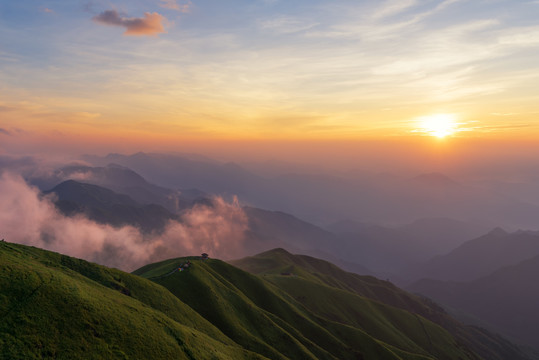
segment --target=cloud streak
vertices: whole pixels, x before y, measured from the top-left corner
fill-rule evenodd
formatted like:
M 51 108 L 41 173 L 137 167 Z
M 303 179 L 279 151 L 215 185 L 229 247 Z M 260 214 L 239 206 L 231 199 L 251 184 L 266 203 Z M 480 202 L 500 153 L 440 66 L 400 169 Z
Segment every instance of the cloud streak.
M 192 5 L 192 1 L 188 0 L 183 3 L 179 3 L 178 0 L 161 0 L 161 2 L 159 6 L 169 9 L 178 11 L 182 13 L 186 13 L 190 12 Z
M 153 13 L 145 12 L 143 17 L 140 18 L 126 17 L 121 16 L 116 10 L 107 10 L 93 17 L 93 20 L 97 23 L 104 25 L 124 27 L 126 29 L 123 35 L 132 36 L 156 36 L 161 33 L 165 33 L 164 24 L 167 18 L 156 12 Z
M 183 215 L 181 222 L 171 221 L 161 234 L 143 235 L 139 229 L 131 226 L 115 227 L 94 222 L 82 216 L 66 217 L 57 211 L 51 197 L 41 195 L 39 190 L 28 185 L 20 175 L 4 172 L 0 177 L 0 237 L 12 242 L 39 247 L 125 270 L 131 271 L 147 263 L 175 257 L 198 254 L 206 252 L 213 256 L 228 259 L 244 256 L 244 244 L 248 221 L 244 211 L 236 204 L 230 204 L 219 198 L 215 198 L 212 205 L 198 205 Z
M 15 110 L 15 108 L 8 106 L 4 106 L 0 105 L 0 112 L 6 112 Z
M 394 1 L 396 0 L 391 0 L 383 4 L 372 16 L 376 19 L 381 19 L 387 17 L 393 16 L 405 11 L 414 6 L 418 4 L 416 0 L 402 0 Z

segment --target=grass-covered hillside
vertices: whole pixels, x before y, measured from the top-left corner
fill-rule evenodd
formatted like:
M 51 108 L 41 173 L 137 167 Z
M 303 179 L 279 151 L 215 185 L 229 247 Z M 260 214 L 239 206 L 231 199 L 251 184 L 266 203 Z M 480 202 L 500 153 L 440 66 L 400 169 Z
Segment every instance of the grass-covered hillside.
M 140 277 L 59 254 L 25 246 L 0 241 L 0 359 L 263 359 L 263 357 L 243 349 L 201 316 L 163 287 Z
M 481 358 L 471 347 L 444 328 L 416 312 L 408 310 L 418 307 L 426 312 L 435 310 L 419 300 L 387 282 L 370 277 L 361 277 L 343 271 L 330 263 L 309 257 L 296 257 L 281 249 L 277 249 L 233 263 L 248 269 L 249 273 L 227 263 L 214 259 L 204 260 L 193 258 L 174 259 L 146 266 L 134 272 L 164 286 L 235 341 L 248 349 L 273 359 L 475 359 Z M 488 359 L 513 359 L 526 358 L 515 349 L 507 357 L 492 350 Z M 171 269 L 177 268 L 189 259 L 191 266 L 185 271 L 171 273 Z M 394 303 L 389 306 L 384 300 Z
M 262 277 L 285 292 L 313 312 L 351 326 L 363 328 L 371 334 L 380 334 L 376 326 L 384 322 L 374 316 L 380 314 L 389 315 L 392 327 L 396 327 L 413 338 L 418 333 L 417 329 L 405 328 L 413 323 L 401 316 L 396 318 L 391 315 L 395 312 L 392 307 L 404 310 L 415 315 L 419 319 L 428 319 L 426 331 L 431 338 L 435 332 L 427 327 L 434 323 L 442 327 L 455 337 L 457 343 L 471 349 L 485 359 L 523 359 L 527 357 L 521 350 L 498 335 L 490 333 L 484 329 L 464 325 L 456 321 L 441 308 L 430 300 L 408 293 L 388 282 L 369 276 L 363 276 L 345 271 L 326 261 L 303 255 L 294 255 L 282 249 L 275 249 L 258 255 L 230 262 L 236 266 Z M 433 350 L 436 346 L 427 345 Z M 438 344 L 437 340 L 432 344 Z
M 462 340 L 463 336 L 449 330 L 413 310 L 417 306 L 430 309 L 428 305 L 386 282 L 347 273 L 328 263 L 308 257 L 297 257 L 279 249 L 242 260 L 238 264 L 262 275 L 253 274 L 219 260 L 194 257 L 174 259 L 148 265 L 130 274 L 59 254 L 17 244 L 0 242 L 0 359 L 329 359 L 398 359 L 402 360 L 453 359 L 524 359 L 516 348 L 507 353 L 509 344 L 492 335 L 485 345 L 489 352 L 485 355 Z

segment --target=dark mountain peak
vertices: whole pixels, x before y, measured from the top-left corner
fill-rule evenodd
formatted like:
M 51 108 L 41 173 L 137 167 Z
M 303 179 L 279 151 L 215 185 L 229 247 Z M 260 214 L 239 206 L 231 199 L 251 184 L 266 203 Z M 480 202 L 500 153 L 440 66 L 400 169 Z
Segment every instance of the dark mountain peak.
M 63 213 L 68 216 L 79 214 L 83 214 L 90 219 L 100 223 L 116 226 L 132 225 L 137 227 L 146 232 L 150 232 L 156 230 L 160 231 L 165 228 L 168 221 L 172 219 L 176 219 L 176 216 L 165 208 L 157 204 L 147 204 L 143 205 L 127 195 L 117 193 L 107 188 L 91 184 L 83 183 L 73 180 L 66 180 L 45 193 L 55 193 L 57 197 L 55 203 L 56 207 Z
M 99 204 L 121 204 L 133 206 L 140 206 L 137 202 L 128 196 L 122 194 L 118 194 L 111 190 L 100 186 L 81 182 L 73 180 L 66 180 L 45 193 L 55 193 L 60 201 L 70 201 L 75 202 L 89 206 L 95 206 Z
M 115 163 L 110 163 L 106 165 L 106 168 L 116 168 L 121 169 L 133 171 L 128 168 L 119 164 Z
M 70 179 L 65 181 L 64 181 L 57 185 L 53 188 L 51 190 L 47 191 L 48 193 L 68 190 L 75 189 L 87 189 L 89 190 L 99 188 L 99 186 L 97 186 L 85 183 L 80 182 L 75 180 Z M 110 191 L 112 194 L 112 191 L 105 189 L 106 191 Z
M 116 163 L 111 163 L 104 167 L 74 166 L 70 166 L 62 168 L 60 170 L 64 178 L 69 178 L 74 177 L 79 180 L 78 176 L 83 172 L 86 182 L 95 184 L 107 187 L 116 188 L 120 186 L 137 186 L 142 187 L 150 185 L 142 176 L 130 169 Z
M 59 170 L 65 173 L 80 171 L 86 171 L 93 168 L 91 166 L 80 164 L 70 164 L 60 168 Z
M 122 157 L 125 155 L 118 153 L 110 153 L 106 155 L 105 158 L 108 159 L 113 158 Z
M 55 189 L 70 188 L 77 187 L 81 185 L 83 185 L 83 183 L 70 179 L 71 180 L 67 180 L 55 186 L 51 191 L 54 191 Z
M 276 255 L 280 255 L 293 256 L 292 254 L 283 248 L 275 248 L 256 255 L 262 257 Z
M 500 237 L 503 236 L 507 236 L 509 233 L 502 228 L 500 227 L 496 227 L 487 234 L 487 235 Z
M 134 154 L 131 155 L 131 157 L 138 157 L 147 156 L 148 154 L 144 152 L 140 151 L 141 152 L 138 152 Z

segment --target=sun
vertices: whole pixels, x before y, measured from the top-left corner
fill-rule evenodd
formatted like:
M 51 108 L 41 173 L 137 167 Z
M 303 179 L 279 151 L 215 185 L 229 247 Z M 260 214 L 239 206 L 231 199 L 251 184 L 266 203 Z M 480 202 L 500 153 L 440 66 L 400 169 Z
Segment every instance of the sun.
M 438 138 L 444 138 L 451 135 L 455 134 L 458 130 L 458 125 L 456 121 L 456 115 L 452 114 L 434 114 L 432 115 L 426 116 L 418 118 L 419 125 L 420 129 L 416 130 L 416 132 L 421 132 L 431 136 L 434 136 Z

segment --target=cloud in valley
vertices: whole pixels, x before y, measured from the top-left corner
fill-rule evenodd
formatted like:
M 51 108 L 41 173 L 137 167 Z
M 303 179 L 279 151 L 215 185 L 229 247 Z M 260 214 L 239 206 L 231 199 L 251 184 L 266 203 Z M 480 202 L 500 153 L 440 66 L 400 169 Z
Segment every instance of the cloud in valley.
M 143 17 L 140 18 L 126 17 L 121 16 L 116 10 L 107 10 L 93 17 L 94 21 L 100 24 L 114 26 L 124 27 L 126 30 L 123 35 L 144 36 L 155 36 L 161 33 L 165 33 L 164 24 L 167 18 L 156 12 L 153 13 L 145 12 Z
M 99 224 L 82 216 L 66 217 L 57 211 L 50 196 L 43 196 L 36 188 L 29 186 L 21 176 L 13 173 L 4 172 L 0 177 L 0 237 L 12 242 L 39 247 L 125 270 L 131 271 L 147 263 L 175 257 L 200 254 L 207 251 L 211 256 L 228 259 L 245 255 L 243 251 L 245 238 L 244 234 L 247 229 L 247 216 L 237 204 L 230 204 L 219 198 L 214 199 L 213 205 L 197 205 L 182 216 L 181 222 L 171 221 L 161 234 L 144 235 L 137 228 L 130 226 L 116 228 L 109 225 Z

